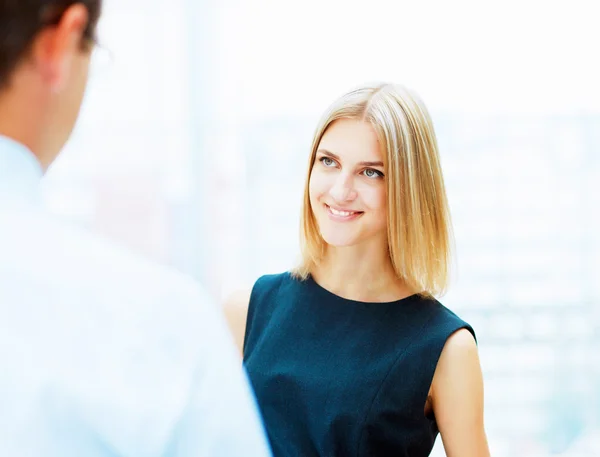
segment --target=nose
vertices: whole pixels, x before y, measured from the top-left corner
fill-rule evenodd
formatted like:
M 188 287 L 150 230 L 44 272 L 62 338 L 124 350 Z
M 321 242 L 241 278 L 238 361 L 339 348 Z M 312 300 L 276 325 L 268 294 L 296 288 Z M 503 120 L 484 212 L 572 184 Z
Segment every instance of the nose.
M 354 187 L 353 177 L 348 175 L 344 173 L 340 173 L 336 178 L 329 192 L 331 197 L 337 202 L 341 203 L 353 201 L 357 197 L 357 193 Z

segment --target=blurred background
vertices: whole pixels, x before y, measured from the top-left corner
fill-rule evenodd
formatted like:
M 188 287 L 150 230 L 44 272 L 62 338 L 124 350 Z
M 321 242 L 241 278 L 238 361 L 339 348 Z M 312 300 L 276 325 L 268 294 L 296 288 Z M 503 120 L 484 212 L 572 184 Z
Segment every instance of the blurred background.
M 600 456 L 600 96 L 597 51 L 600 35 L 593 1 L 548 2 L 506 0 L 502 2 L 372 0 L 366 3 L 336 0 L 272 0 L 106 0 L 100 31 L 101 48 L 95 57 L 89 90 L 74 137 L 45 180 L 45 202 L 54 213 L 108 236 L 145 256 L 170 265 L 201 280 L 217 301 L 239 288 L 249 287 L 258 276 L 290 269 L 298 255 L 298 219 L 310 143 L 318 118 L 332 100 L 360 83 L 385 80 L 402 83 L 418 91 L 430 109 L 436 127 L 454 223 L 457 251 L 455 281 L 443 302 L 476 327 L 486 386 L 486 426 L 493 456 Z M 433 456 L 445 455 L 439 439 Z

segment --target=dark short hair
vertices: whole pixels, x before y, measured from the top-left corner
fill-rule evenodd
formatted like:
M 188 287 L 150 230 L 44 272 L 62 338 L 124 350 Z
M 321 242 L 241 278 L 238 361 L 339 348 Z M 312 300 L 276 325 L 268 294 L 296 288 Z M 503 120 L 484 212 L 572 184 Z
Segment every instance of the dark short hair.
M 0 89 L 7 85 L 10 75 L 21 60 L 29 51 L 33 40 L 43 28 L 58 24 L 63 14 L 72 4 L 83 4 L 88 10 L 90 20 L 83 35 L 87 42 L 95 41 L 96 27 L 100 14 L 102 0 L 0 0 Z

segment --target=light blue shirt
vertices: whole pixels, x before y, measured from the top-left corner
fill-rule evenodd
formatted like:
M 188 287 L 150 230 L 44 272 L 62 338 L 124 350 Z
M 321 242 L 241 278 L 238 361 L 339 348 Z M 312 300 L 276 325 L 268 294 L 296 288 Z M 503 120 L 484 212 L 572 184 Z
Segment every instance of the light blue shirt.
M 0 457 L 205 457 L 270 456 L 253 396 L 220 311 L 193 280 L 144 261 L 102 239 L 65 224 L 43 211 L 39 188 L 42 171 L 34 155 L 23 146 L 0 135 Z

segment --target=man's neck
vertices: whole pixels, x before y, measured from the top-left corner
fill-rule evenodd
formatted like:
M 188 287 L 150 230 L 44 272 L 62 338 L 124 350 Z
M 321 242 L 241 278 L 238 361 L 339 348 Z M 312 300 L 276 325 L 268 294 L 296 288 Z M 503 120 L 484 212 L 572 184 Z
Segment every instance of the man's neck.
M 35 112 L 35 105 L 28 100 L 20 101 L 9 92 L 0 93 L 0 134 L 16 142 L 21 144 L 30 150 L 36 158 L 44 171 L 48 168 L 53 159 L 45 156 L 43 150 L 40 131 L 40 114 Z

